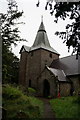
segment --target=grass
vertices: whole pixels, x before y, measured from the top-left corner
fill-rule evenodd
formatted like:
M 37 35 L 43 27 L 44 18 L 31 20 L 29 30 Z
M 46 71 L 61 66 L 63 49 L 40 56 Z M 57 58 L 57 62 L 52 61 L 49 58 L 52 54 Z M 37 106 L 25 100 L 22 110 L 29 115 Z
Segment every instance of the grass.
M 43 106 L 44 102 L 43 104 L 42 100 L 37 99 L 34 97 L 29 97 L 30 101 L 32 101 L 32 105 L 39 106 L 40 112 L 42 117 L 44 110 L 43 112 L 43 108 L 44 104 Z
M 11 119 L 22 118 L 40 118 L 42 116 L 43 110 L 43 102 L 40 100 L 34 97 L 28 97 L 28 96 L 23 94 L 23 92 L 18 88 L 20 87 L 14 87 L 11 85 L 4 85 L 3 88 L 3 109 L 4 107 L 7 111 L 7 115 L 6 117 Z
M 80 98 L 79 97 L 79 100 L 77 96 L 73 96 L 71 97 L 64 97 L 51 100 L 50 102 L 53 112 L 55 112 L 56 118 L 80 118 L 80 100 L 79 102 Z

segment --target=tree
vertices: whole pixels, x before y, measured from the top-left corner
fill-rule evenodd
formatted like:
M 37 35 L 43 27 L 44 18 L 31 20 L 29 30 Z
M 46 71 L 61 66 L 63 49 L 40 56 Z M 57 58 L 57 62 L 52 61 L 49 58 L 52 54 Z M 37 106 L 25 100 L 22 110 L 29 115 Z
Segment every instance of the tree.
M 67 47 L 68 45 L 68 49 L 69 51 L 71 45 L 73 48 L 73 53 L 77 51 L 77 59 L 79 54 L 80 56 L 80 2 L 77 2 L 73 3 L 75 2 L 67 3 L 63 2 L 65 3 L 56 3 L 56 6 L 55 4 L 54 9 L 56 12 L 55 16 L 58 21 L 58 19 L 59 17 L 64 20 L 66 20 L 64 19 L 68 17 L 72 20 L 73 20 L 75 21 L 71 23 L 73 24 L 67 24 L 65 33 L 64 31 L 60 32 L 56 32 L 55 34 L 62 38 L 63 40 L 64 38 L 64 42 L 66 42 Z
M 19 63 L 19 59 L 9 50 L 5 48 L 4 52 L 5 50 L 5 52 L 2 56 L 3 60 L 1 61 L 3 62 L 2 67 L 3 67 L 2 71 L 3 83 L 7 82 L 14 83 L 18 83 L 18 77 Z
M 56 2 L 53 8 L 53 0 L 47 0 L 45 7 L 45 10 L 47 10 L 49 6 L 50 10 L 50 14 L 53 15 L 54 13 L 56 20 L 53 21 L 57 23 L 59 18 L 63 19 L 64 21 L 68 16 L 69 18 L 70 19 L 75 21 L 71 23 L 73 24 L 67 24 L 66 29 L 65 31 L 60 31 L 62 32 L 57 31 L 55 34 L 59 36 L 60 38 L 64 39 L 63 43 L 66 42 L 67 47 L 68 45 L 68 51 L 72 45 L 73 49 L 73 53 L 77 51 L 77 59 L 79 54 L 80 56 L 80 1 L 76 2 Z M 37 2 L 40 3 L 40 1 Z
M 12 47 L 11 46 L 11 44 L 12 44 L 16 45 L 16 41 L 21 41 L 22 40 L 19 35 L 19 31 L 20 32 L 18 28 L 19 27 L 16 27 L 17 24 L 21 24 L 16 22 L 18 21 L 16 20 L 20 20 L 18 19 L 23 15 L 23 11 L 19 12 L 18 9 L 18 8 L 17 4 L 15 0 L 7 0 L 8 2 L 8 9 L 6 14 L 2 13 L 0 14 L 1 24 L 1 31 L 2 41 L 3 45 L 7 47 L 8 48 Z
M 16 79 L 17 77 L 18 76 L 14 74 L 13 71 L 16 70 L 15 73 L 19 72 L 17 71 L 19 70 L 15 68 L 18 67 L 14 65 L 16 64 L 20 61 L 19 60 L 11 51 L 11 45 L 14 44 L 15 46 L 17 41 L 21 41 L 24 40 L 20 38 L 19 33 L 20 32 L 17 26 L 15 26 L 21 23 L 19 22 L 17 22 L 22 15 L 23 15 L 23 11 L 19 12 L 21 11 L 18 11 L 18 7 L 16 1 L 14 0 L 7 0 L 8 2 L 8 9 L 6 13 L 7 14 L 1 13 L 0 12 L 1 25 L 1 29 L 2 45 L 2 74 L 3 72 L 2 77 L 4 81 L 6 80 L 10 81 L 13 77 L 14 78 Z M 17 62 L 14 62 L 15 61 Z

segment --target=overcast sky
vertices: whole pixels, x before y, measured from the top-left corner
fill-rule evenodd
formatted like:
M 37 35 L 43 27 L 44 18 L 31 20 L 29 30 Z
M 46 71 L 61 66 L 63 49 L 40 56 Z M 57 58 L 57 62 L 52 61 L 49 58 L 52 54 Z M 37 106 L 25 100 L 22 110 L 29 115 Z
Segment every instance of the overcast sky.
M 57 31 L 61 31 L 65 30 L 65 26 L 66 24 L 71 22 L 71 21 L 67 19 L 66 21 L 60 20 L 59 18 L 58 24 L 54 23 L 54 18 L 55 20 L 54 14 L 52 17 L 50 14 L 48 9 L 46 12 L 45 7 L 46 0 L 39 0 L 41 1 L 40 5 L 37 9 L 36 4 L 38 0 L 16 0 L 18 4 L 19 10 L 23 10 L 24 12 L 24 14 L 22 18 L 21 19 L 24 23 L 25 21 L 25 25 L 19 25 L 19 30 L 21 31 L 20 36 L 28 41 L 29 42 L 24 42 L 18 43 L 18 46 L 17 47 L 13 47 L 13 51 L 19 58 L 19 52 L 21 48 L 22 45 L 32 46 L 32 45 L 34 41 L 38 30 L 41 22 L 41 15 L 43 15 L 43 20 L 44 24 L 48 37 L 50 44 L 60 55 L 60 57 L 70 56 L 68 55 L 70 55 L 72 51 L 72 49 L 70 53 L 68 53 L 68 50 L 65 44 L 63 44 L 63 42 L 60 38 L 53 34 Z M 7 8 L 7 4 L 6 0 L 0 0 L 0 12 L 6 12 Z

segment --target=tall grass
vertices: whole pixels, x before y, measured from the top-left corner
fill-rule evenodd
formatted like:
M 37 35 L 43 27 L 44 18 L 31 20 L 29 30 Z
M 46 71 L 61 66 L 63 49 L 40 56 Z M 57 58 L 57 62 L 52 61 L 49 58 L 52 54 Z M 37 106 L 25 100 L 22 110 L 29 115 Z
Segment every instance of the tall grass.
M 65 97 L 58 99 L 60 98 L 52 100 L 50 102 L 52 109 L 55 113 L 56 114 L 56 118 L 80 118 L 80 105 L 79 100 L 77 96 L 74 96 L 70 97 Z
M 3 88 L 3 109 L 4 107 L 7 111 L 7 115 L 6 118 L 9 119 L 24 118 L 40 118 L 42 114 L 43 105 L 42 101 L 38 100 L 38 99 L 33 97 L 29 97 L 23 94 L 23 92 L 18 88 L 20 87 L 14 87 L 10 85 L 4 85 Z
M 44 107 L 42 100 L 37 99 L 34 97 L 29 97 L 30 101 L 31 101 L 32 105 L 39 106 L 39 109 L 42 117 L 44 111 L 42 110 L 44 110 L 43 105 Z

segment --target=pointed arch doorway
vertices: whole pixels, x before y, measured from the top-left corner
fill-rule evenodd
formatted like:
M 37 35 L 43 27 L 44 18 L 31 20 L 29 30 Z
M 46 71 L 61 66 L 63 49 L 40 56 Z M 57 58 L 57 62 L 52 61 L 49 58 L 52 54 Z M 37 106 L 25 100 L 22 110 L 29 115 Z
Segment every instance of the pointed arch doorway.
M 50 94 L 50 85 L 48 81 L 48 80 L 45 79 L 43 83 L 43 95 L 44 97 L 48 97 Z

